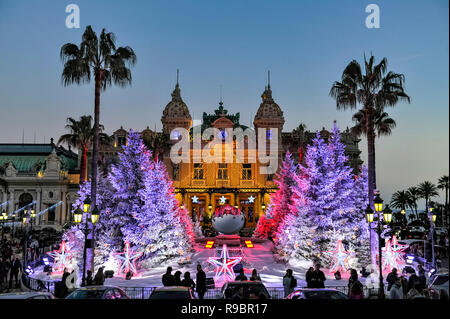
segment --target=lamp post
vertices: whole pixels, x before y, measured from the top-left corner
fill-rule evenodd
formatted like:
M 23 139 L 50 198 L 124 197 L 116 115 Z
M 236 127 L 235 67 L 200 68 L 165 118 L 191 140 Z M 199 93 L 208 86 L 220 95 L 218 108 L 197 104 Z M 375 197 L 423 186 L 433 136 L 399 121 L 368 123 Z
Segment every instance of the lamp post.
M 23 227 L 24 225 L 25 227 L 25 233 L 24 248 L 24 252 L 23 257 L 24 255 L 24 260 L 23 265 L 24 263 L 24 270 L 27 266 L 28 260 L 28 242 L 30 238 L 32 231 L 33 225 L 33 221 L 36 215 L 33 206 L 32 206 L 30 210 L 26 209 L 24 209 L 24 216 L 22 220 Z M 30 232 L 28 226 L 27 228 L 27 224 L 30 224 Z
M 0 219 L 2 222 L 2 236 L 1 238 L 3 242 L 4 236 L 4 232 L 5 222 L 7 221 L 8 217 L 6 210 L 3 210 L 1 216 L 0 214 Z
M 437 216 L 436 212 L 434 211 L 434 207 L 430 206 L 428 209 L 428 216 L 430 220 L 430 234 L 432 242 L 432 264 L 434 269 L 436 269 L 435 251 L 434 234 L 434 226 Z
M 382 211 L 385 223 L 388 224 L 392 221 L 392 212 L 387 204 L 383 213 L 383 200 L 379 196 L 379 194 L 377 194 L 374 200 L 374 204 L 375 210 L 377 214 L 377 221 L 376 232 L 378 236 L 378 253 L 379 275 L 379 299 L 385 299 L 384 291 L 384 287 L 382 271 L 382 258 L 381 237 L 382 230 L 381 215 Z M 369 204 L 366 209 L 366 219 L 370 226 L 374 222 L 374 213 Z
M 84 234 L 85 238 L 84 242 L 83 259 L 83 266 L 82 281 L 81 286 L 86 286 L 86 270 L 87 248 L 87 237 L 90 232 L 89 225 L 89 215 L 91 204 L 91 200 L 89 196 L 83 201 L 83 210 L 77 208 L 74 213 L 74 222 L 79 225 L 83 219 L 83 214 L 85 217 L 85 225 L 84 229 L 81 229 Z M 96 205 L 90 214 L 90 220 L 93 227 L 97 223 L 99 216 L 99 212 Z M 94 229 L 91 230 L 94 231 Z

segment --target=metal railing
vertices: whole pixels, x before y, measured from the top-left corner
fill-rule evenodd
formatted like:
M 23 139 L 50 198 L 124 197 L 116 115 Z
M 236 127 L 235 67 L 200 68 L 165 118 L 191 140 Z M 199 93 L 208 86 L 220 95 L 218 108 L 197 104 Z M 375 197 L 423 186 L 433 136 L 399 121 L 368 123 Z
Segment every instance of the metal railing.
M 32 278 L 23 272 L 22 277 L 22 283 L 29 289 L 35 291 L 46 291 L 54 294 L 55 290 L 55 281 L 49 281 Z M 121 287 L 131 299 L 148 299 L 153 291 L 157 287 L 154 286 L 150 287 Z M 284 299 L 284 287 L 266 287 L 267 290 L 272 299 Z M 213 288 L 207 290 L 204 296 L 205 299 L 218 299 L 221 295 L 221 288 Z M 364 287 L 364 295 L 368 298 L 378 295 L 378 288 L 370 288 Z M 345 294 L 348 294 L 348 286 L 326 286 L 327 289 L 335 289 Z M 294 289 L 300 289 L 306 287 L 297 287 Z M 385 294 L 386 292 L 386 285 L 385 287 Z

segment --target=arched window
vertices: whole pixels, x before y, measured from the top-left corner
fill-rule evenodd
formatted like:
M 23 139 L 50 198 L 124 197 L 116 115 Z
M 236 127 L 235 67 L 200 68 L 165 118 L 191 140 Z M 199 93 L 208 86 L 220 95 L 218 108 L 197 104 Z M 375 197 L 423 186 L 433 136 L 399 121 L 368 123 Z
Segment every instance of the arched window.
M 33 198 L 31 194 L 27 193 L 24 193 L 20 195 L 19 200 L 18 207 L 19 209 L 29 204 L 33 201 Z M 24 213 L 23 210 L 19 214 L 21 218 L 23 214 Z

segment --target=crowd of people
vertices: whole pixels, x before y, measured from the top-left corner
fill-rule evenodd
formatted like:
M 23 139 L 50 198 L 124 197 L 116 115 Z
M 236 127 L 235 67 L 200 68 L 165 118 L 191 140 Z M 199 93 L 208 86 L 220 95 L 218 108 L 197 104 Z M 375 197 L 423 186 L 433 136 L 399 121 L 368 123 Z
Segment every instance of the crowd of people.
M 427 280 L 426 276 L 425 271 L 421 265 L 418 265 L 418 275 L 414 269 L 408 278 L 404 275 L 399 275 L 397 269 L 394 267 L 385 280 L 388 282 L 387 292 L 388 290 L 388 297 L 391 299 L 431 299 L 430 292 L 427 288 Z M 448 296 L 443 289 L 439 298 L 444 299 L 448 299 Z
M 20 249 L 20 243 L 14 240 L 10 240 L 6 238 L 3 238 L 0 243 L 0 292 L 2 292 L 6 289 L 20 288 L 20 276 L 23 269 L 22 263 L 16 254 Z
M 196 279 L 195 283 L 191 277 L 189 271 L 185 272 L 181 280 L 182 271 L 176 271 L 172 276 L 172 267 L 167 267 L 166 273 L 162 277 L 162 283 L 164 287 L 173 286 L 178 286 L 189 287 L 196 290 L 198 295 L 199 299 L 203 299 L 205 294 L 207 290 L 206 279 L 206 275 L 201 266 L 202 265 L 197 265 L 197 270 Z

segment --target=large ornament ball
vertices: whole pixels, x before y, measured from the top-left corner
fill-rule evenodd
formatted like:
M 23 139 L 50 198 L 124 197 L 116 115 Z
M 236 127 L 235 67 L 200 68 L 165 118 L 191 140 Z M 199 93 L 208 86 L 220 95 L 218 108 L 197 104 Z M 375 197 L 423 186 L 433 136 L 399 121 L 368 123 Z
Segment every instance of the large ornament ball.
M 236 234 L 241 230 L 245 222 L 245 218 L 242 212 L 238 209 L 232 206 L 228 205 L 223 205 L 218 207 L 212 217 L 211 221 L 214 228 L 217 232 L 227 235 Z

